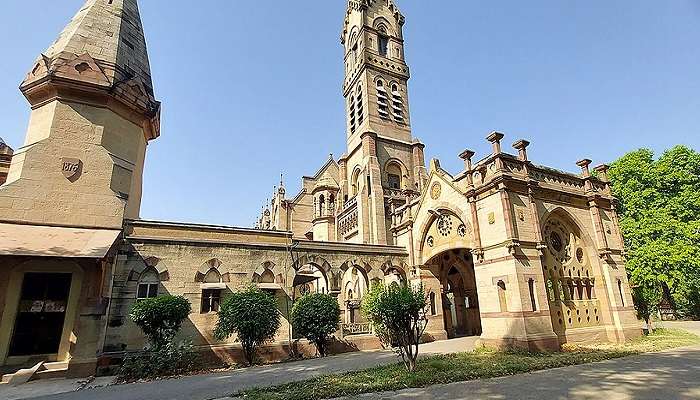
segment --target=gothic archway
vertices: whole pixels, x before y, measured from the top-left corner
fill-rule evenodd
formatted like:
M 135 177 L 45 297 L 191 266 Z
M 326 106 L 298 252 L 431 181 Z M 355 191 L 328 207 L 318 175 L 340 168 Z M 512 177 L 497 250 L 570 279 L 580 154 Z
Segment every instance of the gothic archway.
M 418 259 L 425 263 L 439 254 L 452 249 L 470 249 L 474 248 L 473 241 L 473 233 L 471 225 L 455 211 L 447 208 L 441 208 L 436 210 L 431 210 L 429 216 L 421 226 L 420 233 L 420 241 L 417 246 L 419 255 Z
M 450 338 L 462 336 L 479 336 L 482 331 L 475 271 L 471 251 L 467 249 L 452 249 L 440 253 L 432 257 L 427 264 L 440 283 L 442 308 L 442 317 L 445 331 Z
M 562 209 L 558 209 L 548 215 L 542 225 L 542 230 L 546 248 L 543 253 L 542 262 L 547 296 L 554 332 L 559 336 L 561 341 L 565 341 L 567 330 L 600 326 L 602 322 L 602 312 L 596 292 L 597 286 L 602 285 L 602 279 L 598 278 L 595 247 L 589 237 L 583 233 L 579 226 L 569 214 Z

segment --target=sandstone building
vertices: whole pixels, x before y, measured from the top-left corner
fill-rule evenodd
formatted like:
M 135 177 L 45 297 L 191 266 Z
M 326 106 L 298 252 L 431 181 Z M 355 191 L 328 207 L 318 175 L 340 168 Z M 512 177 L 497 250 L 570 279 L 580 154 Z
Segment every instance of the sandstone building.
M 307 292 L 320 291 L 336 296 L 344 313 L 336 345 L 340 349 L 362 349 L 379 345 L 358 310 L 362 297 L 373 282 L 422 283 L 429 298 L 427 340 L 477 334 L 484 344 L 530 348 L 557 348 L 564 342 L 598 340 L 622 342 L 641 333 L 634 315 L 624 264 L 622 239 L 604 164 L 595 168 L 596 176 L 591 175 L 589 159 L 578 162 L 581 174 L 566 173 L 532 163 L 527 156 L 528 141 L 520 140 L 513 145 L 518 154 L 510 155 L 502 149 L 503 134 L 491 132 L 492 152 L 477 162 L 472 151 L 463 151 L 464 170 L 451 175 L 434 159 L 426 170 L 422 143 L 412 136 L 408 96 L 409 71 L 402 32 L 404 18 L 392 0 L 349 0 L 341 37 L 346 74 L 342 87 L 347 110 L 346 153 L 338 159 L 329 158 L 313 176 L 303 178 L 301 192 L 288 199 L 282 182 L 255 229 L 141 220 L 139 216 L 143 168 L 148 142 L 159 137 L 160 105 L 155 96 L 137 0 L 88 0 L 52 45 L 35 61 L 20 88 L 32 108 L 25 144 L 15 152 L 5 183 L 0 189 L 0 368 L 7 373 L 36 364 L 35 376 L 88 375 L 120 358 L 126 351 L 139 349 L 144 339 L 126 315 L 136 300 L 167 293 L 186 296 L 194 307 L 182 333 L 212 357 L 230 361 L 241 355 L 234 338 L 221 343 L 212 337 L 219 303 L 227 294 L 252 282 L 275 295 L 285 322 L 294 300 Z M 269 358 L 284 357 L 295 334 L 286 322 L 266 352 Z
M 6 181 L 13 153 L 13 149 L 9 146 L 0 138 L 0 186 Z

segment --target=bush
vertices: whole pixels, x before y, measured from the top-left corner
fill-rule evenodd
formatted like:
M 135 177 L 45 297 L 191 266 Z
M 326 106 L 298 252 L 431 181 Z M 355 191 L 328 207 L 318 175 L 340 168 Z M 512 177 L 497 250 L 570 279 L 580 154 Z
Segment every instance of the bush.
M 321 357 L 327 356 L 327 343 L 330 335 L 334 333 L 338 328 L 340 320 L 340 308 L 336 298 L 327 294 L 322 294 L 311 294 L 304 296 L 295 303 L 291 312 L 291 322 L 295 333 L 297 333 L 314 343 Z
M 128 355 L 123 362 L 118 372 L 118 380 L 122 382 L 127 382 L 145 379 L 150 379 L 160 377 L 183 375 L 196 370 L 200 367 L 200 360 L 199 355 L 190 342 L 178 344 L 171 341 L 164 344 L 154 349 Z
M 425 330 L 427 321 L 424 314 L 424 310 L 427 304 L 427 299 L 422 286 L 415 289 L 407 285 L 401 285 L 393 284 L 387 287 L 382 284 L 375 284 L 363 300 L 362 305 L 363 312 L 369 321 L 374 325 L 375 333 L 384 344 L 393 348 L 401 357 L 408 372 L 415 372 L 420 340 Z
M 191 311 L 191 306 L 188 300 L 183 297 L 179 297 L 167 295 L 137 301 L 132 308 L 129 317 L 143 332 L 148 339 L 152 347 L 157 349 L 161 346 L 171 343 L 181 326 L 183 322 L 187 318 Z
M 252 285 L 246 290 L 234 293 L 223 301 L 220 307 L 218 321 L 214 333 L 217 340 L 224 340 L 235 334 L 242 345 L 245 358 L 250 366 L 254 363 L 255 352 L 258 346 L 273 339 L 282 322 L 275 298 Z

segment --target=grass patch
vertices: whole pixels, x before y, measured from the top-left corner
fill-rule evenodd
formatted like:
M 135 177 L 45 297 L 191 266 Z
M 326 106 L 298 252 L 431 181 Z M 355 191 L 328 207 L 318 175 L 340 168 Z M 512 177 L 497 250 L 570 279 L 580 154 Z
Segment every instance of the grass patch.
M 424 357 L 419 359 L 416 373 L 407 373 L 402 364 L 395 364 L 339 374 L 322 376 L 308 380 L 270 387 L 248 390 L 233 395 L 252 400 L 299 400 L 326 399 L 370 393 L 424 387 L 432 385 L 512 375 L 541 370 L 613 359 L 648 352 L 659 351 L 672 348 L 700 344 L 700 337 L 682 330 L 668 330 L 658 329 L 653 334 L 633 340 L 624 345 L 601 344 L 582 346 L 566 346 L 562 352 L 536 353 L 482 349 L 466 353 Z

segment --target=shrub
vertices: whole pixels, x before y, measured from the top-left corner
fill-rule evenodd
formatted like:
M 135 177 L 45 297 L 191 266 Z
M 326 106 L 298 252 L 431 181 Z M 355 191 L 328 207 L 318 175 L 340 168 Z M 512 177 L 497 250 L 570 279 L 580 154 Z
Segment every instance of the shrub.
M 167 376 L 181 375 L 192 371 L 199 367 L 199 356 L 191 343 L 176 343 L 174 339 L 180 329 L 183 322 L 188 316 L 191 311 L 191 305 L 185 298 L 167 295 L 148 299 L 139 300 L 132 308 L 129 317 L 143 332 L 149 342 L 149 347 L 142 352 L 127 355 L 118 372 L 119 381 L 129 381 Z
M 375 284 L 363 300 L 362 307 L 364 313 L 368 320 L 374 325 L 375 333 L 384 344 L 391 347 L 400 355 L 405 366 L 409 372 L 415 371 L 420 341 L 427 325 L 424 312 L 427 302 L 426 296 L 421 286 L 415 289 L 408 285 L 401 285 L 393 284 L 387 287 L 382 284 Z
M 255 352 L 258 346 L 272 339 L 280 327 L 281 319 L 275 298 L 254 286 L 251 286 L 245 290 L 234 293 L 223 301 L 220 307 L 218 321 L 214 333 L 217 340 L 224 340 L 236 334 L 242 346 L 245 358 L 249 366 L 254 363 Z
M 143 332 L 148 339 L 152 347 L 155 348 L 171 343 L 181 326 L 183 322 L 188 316 L 191 311 L 191 304 L 183 297 L 178 297 L 169 295 L 141 300 L 135 303 L 130 312 L 129 317 Z
M 200 366 L 200 360 L 199 355 L 190 342 L 177 344 L 171 340 L 154 349 L 128 355 L 123 362 L 118 372 L 118 381 L 125 382 L 161 377 L 182 375 L 197 370 Z
M 340 308 L 336 298 L 327 294 L 322 294 L 311 294 L 304 296 L 295 303 L 291 312 L 291 321 L 294 331 L 314 343 L 321 357 L 327 356 L 327 343 L 330 335 L 334 333 L 337 329 L 340 321 Z

